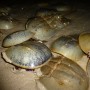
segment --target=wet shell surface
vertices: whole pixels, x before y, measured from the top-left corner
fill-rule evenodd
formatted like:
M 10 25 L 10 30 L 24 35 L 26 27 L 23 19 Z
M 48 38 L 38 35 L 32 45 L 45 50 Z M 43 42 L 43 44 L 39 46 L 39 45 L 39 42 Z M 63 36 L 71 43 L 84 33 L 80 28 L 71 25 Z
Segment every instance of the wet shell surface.
M 56 30 L 50 28 L 50 26 L 40 17 L 36 18 L 35 17 L 32 21 L 30 20 L 26 26 L 26 29 L 29 30 L 35 34 L 33 38 L 40 40 L 47 40 L 53 36 L 55 34 Z
M 44 16 L 43 19 L 51 26 L 49 27 L 53 28 L 61 29 L 70 23 L 70 19 L 68 19 L 64 17 L 60 14 L 54 14 L 56 15 Z
M 88 78 L 84 70 L 77 64 L 71 60 L 66 58 L 67 57 L 56 57 L 58 58 L 54 58 L 49 62 L 45 65 L 41 67 L 41 71 L 44 76 L 39 79 L 40 83 L 44 86 L 45 90 L 88 90 L 89 82 L 88 83 Z
M 21 30 L 10 34 L 4 38 L 2 45 L 4 47 L 8 47 L 19 44 L 30 39 L 34 34 L 31 32 L 27 30 Z
M 87 54 L 90 52 L 90 33 L 82 33 L 81 35 L 80 33 L 79 40 L 79 44 L 82 50 Z
M 30 18 L 26 24 L 26 30 L 30 30 L 31 32 L 35 33 L 34 38 L 37 39 L 44 41 L 45 40 L 46 41 L 53 36 L 61 29 L 70 23 L 69 22 L 67 19 L 63 18 L 60 17 L 55 15 L 56 16 L 47 16 L 43 18 L 42 17 L 38 17 L 31 19 Z
M 66 57 L 74 61 L 77 61 L 81 59 L 84 54 L 79 45 L 77 39 L 76 39 L 71 36 L 61 36 L 61 37 L 55 40 L 52 44 L 50 48 L 51 50 L 52 51 L 56 53 L 61 54 Z
M 38 42 L 30 41 L 27 42 L 23 43 L 25 44 L 13 46 L 9 48 L 4 52 L 2 52 L 2 55 L 5 60 L 10 63 L 16 66 L 27 69 L 34 69 L 39 67 L 45 64 L 52 56 L 51 52 L 47 46 L 42 43 Z
M 5 30 L 13 28 L 14 26 L 14 24 L 11 18 L 6 16 L 0 16 L 0 29 L 7 29 Z

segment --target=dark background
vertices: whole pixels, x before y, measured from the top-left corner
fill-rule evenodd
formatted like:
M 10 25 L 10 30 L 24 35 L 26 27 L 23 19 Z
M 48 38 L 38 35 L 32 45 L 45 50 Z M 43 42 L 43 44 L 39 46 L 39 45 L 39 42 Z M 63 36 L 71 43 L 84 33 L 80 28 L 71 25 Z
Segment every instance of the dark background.
M 63 2 L 72 3 L 70 4 L 74 3 L 77 4 L 75 3 L 79 4 L 77 3 L 83 3 L 88 4 L 89 7 L 90 5 L 89 0 L 0 0 L 0 5 L 7 5 L 20 4 L 34 4 L 38 2 Z

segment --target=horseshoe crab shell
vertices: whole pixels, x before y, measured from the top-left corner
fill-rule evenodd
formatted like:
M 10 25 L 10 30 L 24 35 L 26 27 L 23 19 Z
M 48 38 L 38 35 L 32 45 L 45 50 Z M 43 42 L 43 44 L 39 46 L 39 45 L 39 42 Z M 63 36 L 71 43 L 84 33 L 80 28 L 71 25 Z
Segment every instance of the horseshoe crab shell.
M 26 24 L 26 30 L 29 30 L 35 34 L 34 37 L 36 39 L 43 40 L 41 41 L 46 41 L 56 34 L 59 30 L 68 24 L 70 23 L 68 23 L 69 21 L 67 19 L 63 18 L 59 18 L 59 16 L 54 15 L 56 16 L 51 16 L 51 15 L 48 17 L 43 17 L 45 18 L 39 17 L 38 17 L 28 20 Z
M 11 18 L 6 16 L 0 16 L 0 29 L 7 29 L 5 30 L 13 28 L 14 27 L 13 22 Z
M 49 24 L 51 28 L 61 29 L 70 23 L 70 19 L 65 18 L 65 17 L 60 14 L 56 13 L 58 14 L 48 15 L 50 16 L 44 16 L 43 19 Z
M 34 34 L 31 32 L 27 30 L 22 30 L 20 31 L 15 32 L 11 34 L 10 34 L 4 38 L 2 45 L 4 47 L 10 47 L 10 46 L 19 44 L 25 41 L 30 39 Z
M 79 48 L 78 41 L 77 40 L 70 36 L 61 36 L 61 37 L 57 39 L 52 43 L 51 47 L 50 47 L 53 52 L 64 55 L 66 57 L 74 61 L 77 61 L 81 59 L 84 54 L 80 47 Z
M 72 61 L 73 60 L 67 59 L 68 58 L 61 56 L 63 57 L 58 57 L 54 58 L 49 62 L 45 65 L 41 67 L 41 72 L 42 72 L 44 76 L 39 79 L 39 82 L 44 86 L 45 90 L 88 90 L 89 82 L 88 83 L 88 78 L 85 72 L 79 65 Z
M 4 52 L 2 52 L 2 55 L 5 60 L 10 63 L 16 66 L 27 69 L 34 69 L 39 67 L 43 65 L 49 60 L 50 60 L 50 59 L 52 56 L 51 52 L 47 46 L 42 43 L 38 42 L 31 41 L 29 42 L 25 42 L 24 44 L 20 45 L 13 46 L 9 48 Z
M 8 15 L 10 13 L 11 9 L 10 7 L 4 6 L 5 7 L 0 7 L 0 16 L 4 15 Z
M 80 33 L 79 40 L 79 44 L 82 50 L 87 54 L 89 54 L 90 50 L 90 33 L 82 33 L 81 35 Z
M 53 36 L 56 31 L 56 30 L 50 28 L 50 27 L 46 22 L 45 20 L 44 20 L 40 17 L 36 18 L 33 18 L 35 19 L 28 21 L 26 25 L 26 29 L 29 30 L 34 33 L 34 37 L 32 37 L 38 40 L 43 40 L 41 41 L 47 40 L 51 37 Z

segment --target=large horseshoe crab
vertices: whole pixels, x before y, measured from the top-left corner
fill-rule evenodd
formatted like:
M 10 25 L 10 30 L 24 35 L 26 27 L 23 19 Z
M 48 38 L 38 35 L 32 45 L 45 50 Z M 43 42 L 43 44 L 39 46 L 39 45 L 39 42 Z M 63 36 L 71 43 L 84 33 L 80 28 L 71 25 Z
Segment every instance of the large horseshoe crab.
M 26 30 L 29 30 L 35 34 L 34 37 L 35 39 L 39 40 L 46 41 L 56 34 L 58 32 L 63 28 L 66 26 L 70 23 L 70 20 L 66 18 L 61 16 L 62 15 L 57 14 L 55 15 L 51 15 L 42 17 L 38 17 L 31 19 L 30 18 L 26 24 Z
M 27 69 L 34 69 L 38 67 L 41 67 L 44 63 L 45 65 L 46 61 L 50 60 L 50 59 L 52 56 L 51 52 L 48 48 L 47 46 L 42 43 L 33 41 L 28 41 L 30 42 L 26 42 L 22 44 L 10 47 L 11 48 L 4 50 L 6 51 L 2 53 L 3 58 L 7 61 L 6 62 L 10 63 L 19 67 Z
M 44 76 L 39 79 L 39 83 L 40 82 L 38 85 L 40 86 L 40 84 L 44 84 L 43 85 L 44 90 L 88 90 L 88 78 L 85 72 L 79 65 L 75 63 L 71 60 L 66 58 L 66 57 L 61 56 L 61 57 L 54 58 L 44 66 L 41 67 L 41 72 L 42 72 Z

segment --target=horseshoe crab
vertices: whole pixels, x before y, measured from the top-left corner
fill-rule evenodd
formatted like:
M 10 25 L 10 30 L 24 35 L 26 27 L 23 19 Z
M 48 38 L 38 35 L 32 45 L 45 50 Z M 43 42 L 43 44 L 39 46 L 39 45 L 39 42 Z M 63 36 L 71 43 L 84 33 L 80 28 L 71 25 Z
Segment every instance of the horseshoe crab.
M 53 42 L 50 48 L 52 52 L 53 52 L 64 55 L 66 57 L 74 61 L 76 61 L 80 60 L 83 56 L 84 54 L 80 47 L 78 43 L 78 40 L 71 36 L 62 36 L 60 37 Z
M 0 16 L 0 29 L 7 29 L 5 30 L 13 28 L 14 27 L 13 22 L 11 17 L 5 16 Z
M 7 49 L 3 52 L 2 53 L 3 58 L 7 61 L 6 62 L 10 63 L 16 66 L 27 69 L 34 69 L 40 67 L 46 63 L 48 61 L 49 61 L 52 56 L 51 52 L 47 46 L 42 43 L 33 41 L 28 41 L 30 42 L 24 42 L 24 43 L 19 45 L 13 46 Z
M 69 20 L 61 16 L 57 15 L 49 15 L 51 16 L 47 16 L 42 18 L 43 17 L 38 17 L 28 20 L 26 24 L 26 30 L 29 30 L 35 34 L 34 37 L 35 39 L 43 41 L 46 41 L 56 34 L 56 33 L 60 31 L 60 29 L 64 28 L 65 26 L 69 24 Z
M 40 84 L 38 84 L 38 87 L 41 83 L 44 87 L 44 90 L 88 90 L 89 82 L 88 83 L 88 78 L 84 70 L 77 64 L 71 60 L 65 57 L 62 56 L 60 57 L 61 56 L 54 58 L 49 62 L 45 65 L 41 67 L 41 71 L 44 76 L 39 79 Z M 42 90 L 41 88 L 40 90 Z
M 79 37 L 79 43 L 82 50 L 90 57 L 90 33 L 81 33 Z
M 4 38 L 2 45 L 4 47 L 8 47 L 19 44 L 30 39 L 32 36 L 33 38 L 34 33 L 30 32 L 32 31 L 24 30 L 19 30 L 21 31 L 17 31 L 15 32 L 10 34 Z

